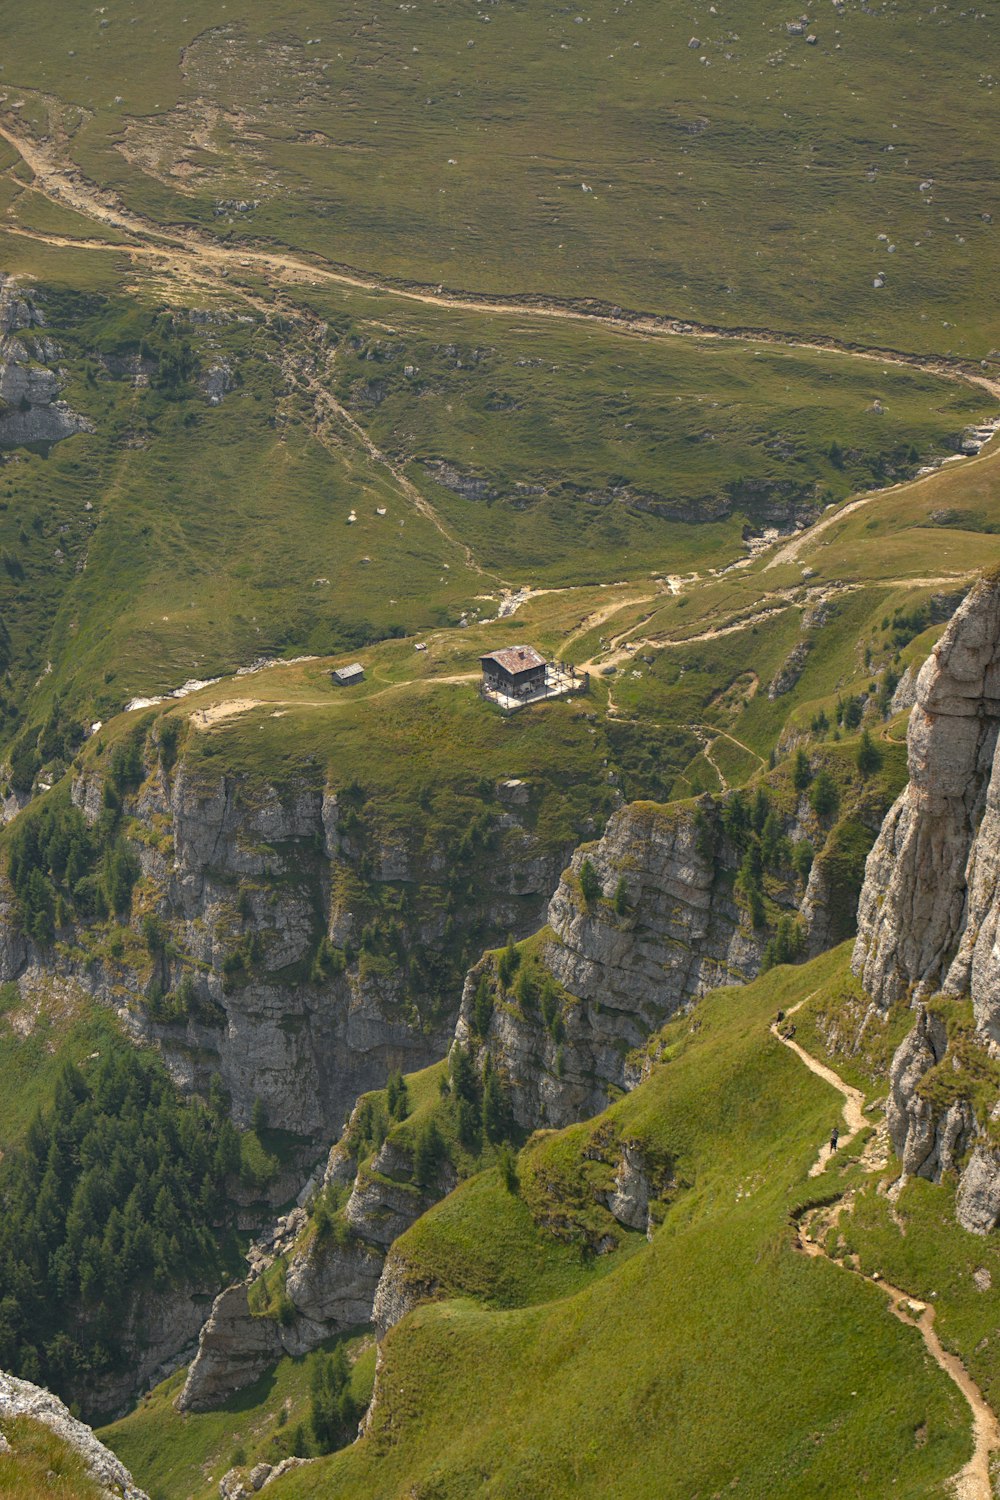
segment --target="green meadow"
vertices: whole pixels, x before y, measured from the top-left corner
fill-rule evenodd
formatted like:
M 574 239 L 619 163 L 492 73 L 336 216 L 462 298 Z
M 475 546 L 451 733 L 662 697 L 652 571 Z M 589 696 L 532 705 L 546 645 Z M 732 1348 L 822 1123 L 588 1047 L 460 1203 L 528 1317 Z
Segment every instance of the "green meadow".
M 5 31 L 4 79 L 10 116 L 30 131 L 51 135 L 88 177 L 158 223 L 190 223 L 227 244 L 270 243 L 399 280 L 502 294 L 589 298 L 732 326 L 767 326 L 906 348 L 987 356 L 998 344 L 992 294 L 997 262 L 990 144 L 996 80 L 990 62 L 989 17 L 976 11 L 844 4 L 792 34 L 790 13 L 770 0 L 754 0 L 737 11 L 704 3 L 668 7 L 650 0 L 577 12 L 511 3 L 492 8 L 424 3 L 382 10 L 241 0 L 222 11 L 208 0 L 168 0 L 153 13 L 58 8 L 43 16 L 13 15 Z

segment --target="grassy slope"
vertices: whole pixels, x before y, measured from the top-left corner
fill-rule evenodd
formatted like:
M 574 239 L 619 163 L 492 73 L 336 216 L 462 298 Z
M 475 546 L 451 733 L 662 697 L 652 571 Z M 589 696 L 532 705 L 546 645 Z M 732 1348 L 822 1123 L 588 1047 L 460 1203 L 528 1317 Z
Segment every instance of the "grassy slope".
M 513 4 L 483 14 L 470 5 L 373 12 L 352 3 L 334 14 L 316 0 L 244 1 L 222 13 L 212 0 L 169 0 L 153 15 L 99 14 L 61 5 L 43 18 L 14 16 L 7 31 L 5 78 L 23 101 L 20 117 L 49 130 L 46 94 L 66 102 L 53 112 L 83 170 L 157 218 L 195 220 L 214 233 L 275 238 L 337 260 L 428 283 L 601 297 L 724 322 L 801 327 L 902 345 L 985 353 L 998 342 L 990 294 L 996 271 L 996 229 L 981 217 L 990 209 L 989 124 L 995 82 L 984 64 L 987 19 L 975 13 L 849 5 L 813 20 L 818 44 L 786 34 L 787 11 L 771 0 L 755 0 L 730 17 L 701 1 L 666 8 L 652 0 L 572 14 Z M 215 209 L 236 197 L 260 203 L 250 214 Z
M 832 1267 L 803 1260 L 792 1250 L 787 1213 L 807 1195 L 805 1172 L 836 1108 L 835 1096 L 766 1035 L 769 1016 L 843 967 L 838 953 L 800 970 L 779 970 L 741 991 L 720 991 L 666 1031 L 670 1061 L 594 1124 L 535 1137 L 519 1158 L 524 1199 L 540 1203 L 530 1184 L 547 1181 L 550 1210 L 560 1208 L 560 1184 L 581 1171 L 595 1137 L 610 1132 L 641 1142 L 650 1156 L 672 1160 L 678 1188 L 650 1245 L 636 1235 L 597 1280 L 585 1265 L 552 1277 L 551 1262 L 562 1253 L 520 1200 L 508 1203 L 494 1172 L 465 1184 L 413 1228 L 397 1245 L 416 1276 L 439 1280 L 446 1300 L 422 1307 L 391 1333 L 373 1434 L 352 1449 L 283 1481 L 277 1495 L 396 1495 L 404 1488 L 443 1497 L 476 1492 L 491 1495 L 710 1495 L 737 1480 L 740 1493 L 763 1496 L 932 1495 L 968 1452 L 967 1413 L 958 1395 L 929 1364 L 918 1341 L 889 1317 L 882 1297 Z M 503 1255 L 490 1243 L 497 1223 Z M 579 1212 L 603 1213 L 593 1201 Z
M 15 984 L 0 986 L 0 1076 L 4 1081 L 0 1097 L 0 1143 L 9 1143 L 23 1132 L 37 1110 L 49 1103 L 59 1071 L 67 1060 L 77 1065 L 98 1052 L 118 1028 L 108 1011 L 99 1010 L 91 999 L 64 982 L 50 991 L 21 997 Z
M 90 1476 L 79 1454 L 42 1423 L 26 1417 L 4 1418 L 0 1426 L 11 1447 L 10 1453 L 0 1453 L 0 1492 L 9 1500 L 66 1500 L 101 1500 L 105 1492 Z
M 739 555 L 747 482 L 840 498 L 851 484 L 870 484 L 881 463 L 910 465 L 910 449 L 933 453 L 985 408 L 980 395 L 944 381 L 824 355 L 789 355 L 727 346 L 693 349 L 681 341 L 633 345 L 609 332 L 531 323 L 517 331 L 486 318 L 447 319 L 429 310 L 390 333 L 360 299 L 356 312 L 314 298 L 334 326 L 327 346 L 263 321 L 236 297 L 215 305 L 224 322 L 158 328 L 163 348 L 191 342 L 202 371 L 226 358 L 240 384 L 215 408 L 193 386 L 171 401 L 106 370 L 106 360 L 131 356 L 153 329 L 145 298 L 103 297 L 113 257 L 34 246 L 28 264 L 42 278 L 41 297 L 71 377 L 65 395 L 96 427 L 43 455 L 20 452 L 6 464 L 0 482 L 0 544 L 16 566 L 0 575 L 0 599 L 11 633 L 16 702 L 31 690 L 42 701 L 59 690 L 102 718 L 127 699 L 245 664 L 260 655 L 330 650 L 362 621 L 383 635 L 392 624 L 417 632 L 458 619 L 501 579 L 563 585 L 702 568 Z M 332 383 L 353 415 L 431 498 L 450 536 L 442 533 L 338 419 L 318 430 L 310 402 L 290 391 L 277 363 L 288 345 L 313 364 L 333 353 Z M 425 461 L 443 459 L 489 481 L 496 502 L 466 500 L 435 483 Z M 729 519 L 693 524 L 607 498 L 619 487 L 699 520 L 721 501 L 738 507 Z M 842 471 L 829 462 L 833 438 L 854 456 Z M 489 576 L 470 570 L 458 541 L 468 543 Z M 517 486 L 540 486 L 548 493 L 524 498 Z M 56 670 L 35 687 L 47 660 Z M 871 414 L 877 396 L 887 414 Z

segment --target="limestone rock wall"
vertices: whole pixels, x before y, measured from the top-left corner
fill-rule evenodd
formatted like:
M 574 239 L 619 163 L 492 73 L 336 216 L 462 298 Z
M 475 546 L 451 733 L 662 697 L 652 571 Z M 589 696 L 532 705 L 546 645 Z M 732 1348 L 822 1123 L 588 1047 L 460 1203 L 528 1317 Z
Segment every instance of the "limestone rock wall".
M 919 674 L 908 733 L 909 784 L 893 806 L 869 857 L 859 906 L 854 968 L 871 997 L 884 1008 L 907 993 L 929 994 L 942 986 L 965 930 L 969 866 L 989 786 L 1000 721 L 1000 583 L 979 584 L 957 612 Z
M 59 346 L 42 331 L 45 320 L 41 309 L 27 290 L 0 273 L 0 447 L 13 447 L 36 443 L 50 444 L 90 428 L 90 424 L 59 398 L 62 378 L 56 366 L 61 354 Z
M 562 1010 L 562 1037 L 557 1041 L 542 1017 L 509 1004 L 496 1005 L 482 1049 L 474 1033 L 472 1007 L 482 965 L 469 972 L 455 1036 L 464 1047 L 488 1051 L 506 1086 L 516 1121 L 523 1127 L 562 1126 L 601 1111 L 613 1093 L 629 1086 L 628 1055 L 682 1006 L 716 986 L 744 982 L 759 973 L 766 933 L 754 930 L 732 891 L 740 855 L 722 836 L 711 798 L 698 807 L 631 803 L 614 814 L 600 842 L 577 850 L 548 908 L 550 935 L 544 945 L 545 966 L 574 999 Z M 584 861 L 589 859 L 601 883 L 602 897 L 588 904 L 581 894 L 579 877 Z M 795 890 L 787 887 L 789 910 L 795 910 Z M 624 900 L 616 902 L 620 884 Z
M 433 829 L 414 829 L 412 846 L 359 835 L 356 817 L 346 834 L 336 792 L 306 783 L 275 785 L 194 771 L 182 762 L 169 776 L 157 765 L 125 806 L 143 878 L 132 925 L 140 931 L 150 914 L 159 922 L 165 941 L 146 957 L 80 956 L 79 930 L 65 929 L 62 950 L 37 951 L 19 931 L 13 906 L 0 900 L 0 979 L 39 985 L 66 977 L 117 1011 L 136 1038 L 156 1042 L 178 1084 L 204 1094 L 216 1072 L 230 1092 L 235 1123 L 246 1126 L 259 1098 L 269 1124 L 325 1144 L 336 1134 L 357 1096 L 383 1084 L 391 1069 L 416 1070 L 445 1054 L 451 1038 L 460 990 L 414 996 L 407 954 L 441 947 L 449 917 L 444 895 L 449 869 L 447 842 L 435 849 Z M 568 850 L 542 848 L 533 834 L 527 809 L 503 810 L 499 848 L 471 903 L 451 923 L 522 936 L 536 927 Z M 363 945 L 367 911 L 385 881 L 409 892 L 401 949 L 372 956 Z M 77 779 L 72 796 L 88 822 L 95 823 L 103 806 L 103 781 L 94 775 Z M 324 942 L 354 955 L 317 971 L 314 961 Z M 189 991 L 185 1012 L 157 1003 L 183 986 Z
M 961 1069 L 964 1058 L 951 1050 L 944 1012 L 925 1003 L 935 992 L 972 1000 L 976 1033 L 964 1043 L 993 1057 L 1000 1056 L 1000 949 L 997 942 L 1000 898 L 1000 581 L 984 578 L 967 597 L 918 675 L 908 736 L 909 784 L 892 808 L 869 857 L 860 903 L 853 967 L 868 993 L 881 1008 L 908 997 L 916 1009 L 915 1024 L 894 1055 L 890 1071 L 889 1128 L 904 1171 L 938 1180 L 947 1172 L 960 1173 L 956 1211 L 965 1228 L 985 1234 L 1000 1222 L 1000 1154 L 989 1138 L 990 1118 L 978 1118 L 965 1098 L 936 1108 L 920 1085 L 932 1068 Z

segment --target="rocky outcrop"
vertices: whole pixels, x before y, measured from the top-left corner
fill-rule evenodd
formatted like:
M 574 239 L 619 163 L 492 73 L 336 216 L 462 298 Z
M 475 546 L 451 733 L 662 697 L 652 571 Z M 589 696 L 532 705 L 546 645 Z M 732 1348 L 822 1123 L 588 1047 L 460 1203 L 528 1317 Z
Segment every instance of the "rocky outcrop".
M 916 701 L 918 673 L 912 665 L 907 665 L 894 690 L 890 705 L 890 714 L 894 715 L 910 709 Z
M 148 1500 L 148 1496 L 135 1483 L 130 1473 L 116 1456 L 97 1439 L 89 1427 L 72 1416 L 63 1403 L 48 1392 L 28 1382 L 0 1372 L 0 1422 L 23 1416 L 45 1425 L 82 1458 L 89 1474 L 108 1500 Z M 16 1458 L 16 1443 L 11 1443 L 10 1448 Z
M 0 447 L 13 447 L 33 444 L 52 444 L 81 431 L 90 430 L 90 424 L 58 397 L 62 381 L 57 369 L 53 368 L 62 353 L 53 340 L 39 331 L 44 325 L 43 313 L 30 294 L 10 279 L 0 275 Z
M 993 1050 L 1000 1047 L 1000 884 L 1000 757 L 995 757 L 983 815 L 967 861 L 964 925 L 956 953 L 947 972 L 944 988 L 951 994 L 972 996 L 977 1029 Z
M 1000 1051 L 1000 952 L 997 945 L 1000 906 L 1000 579 L 986 578 L 968 595 L 918 676 L 908 738 L 910 782 L 890 812 L 868 860 L 853 965 L 867 992 L 882 1009 L 907 996 L 916 1006 L 915 1024 L 898 1048 L 890 1068 L 889 1130 L 905 1172 L 939 1180 L 946 1173 L 960 1174 L 956 1205 L 959 1221 L 972 1231 L 986 1234 L 1000 1219 L 1000 1155 L 988 1133 L 998 1105 L 990 1103 L 982 1082 Z M 971 998 L 975 1025 L 970 1029 L 958 1006 Z M 962 1074 L 980 1079 L 976 1089 L 955 1086 Z M 933 1069 L 941 1086 L 936 1090 L 927 1087 Z M 937 991 L 942 996 L 931 1006 L 925 1002 Z
M 639 803 L 626 806 L 613 816 L 599 844 L 579 849 L 551 901 L 547 918 L 555 938 L 546 947 L 546 963 L 557 980 L 571 993 L 633 1018 L 630 1046 L 646 1038 L 675 1004 L 731 978 L 750 977 L 760 957 L 725 875 L 736 866 L 735 856 L 719 858 L 692 808 Z M 589 860 L 601 881 L 601 899 L 588 904 L 578 882 L 584 860 Z M 707 799 L 700 812 L 704 820 L 714 816 L 714 808 Z M 620 881 L 624 883 L 620 913 L 614 904 Z
M 859 908 L 854 967 L 872 998 L 884 1008 L 905 994 L 927 995 L 943 985 L 966 927 L 968 878 L 979 821 L 984 810 L 1000 722 L 1000 583 L 983 581 L 966 599 L 920 672 L 908 732 L 910 782 L 889 813 L 869 857 Z M 962 948 L 969 968 L 974 956 L 968 938 Z
M 317 1460 L 291 1456 L 272 1466 L 264 1461 L 250 1468 L 238 1467 L 228 1470 L 219 1483 L 220 1500 L 249 1500 L 273 1482 L 295 1469 L 315 1462 Z
M 956 1216 L 964 1228 L 971 1232 L 984 1235 L 995 1229 L 1000 1221 L 1000 1150 L 979 1143 L 975 1148 L 960 1181 L 956 1201 Z
M 429 476 L 434 482 L 467 500 L 490 502 L 496 499 L 499 493 L 487 478 L 465 471 L 447 460 L 426 460 L 423 465 Z
M 626 1228 L 647 1233 L 650 1229 L 649 1207 L 651 1192 L 650 1176 L 644 1154 L 638 1142 L 627 1141 L 622 1143 L 622 1152 L 615 1176 L 613 1190 L 608 1199 L 608 1208 L 614 1218 Z
M 434 1281 L 417 1277 L 400 1251 L 392 1250 L 387 1257 L 374 1299 L 372 1318 L 379 1340 L 418 1304 L 433 1298 L 438 1288 Z
M 943 1173 L 957 1170 L 975 1132 L 975 1120 L 970 1106 L 963 1101 L 954 1102 L 942 1111 L 936 1110 L 919 1091 L 919 1085 L 927 1073 L 941 1062 L 948 1048 L 946 1025 L 941 1016 L 920 1007 L 916 1024 L 897 1049 L 890 1070 L 890 1093 L 887 1108 L 887 1120 L 890 1136 L 905 1173 L 939 1180 Z
M 368 1322 L 384 1260 L 380 1250 L 354 1238 L 342 1242 L 313 1233 L 289 1264 L 284 1280 L 284 1297 L 279 1316 L 256 1315 L 250 1310 L 250 1282 L 241 1282 L 221 1292 L 201 1333 L 198 1350 L 177 1403 L 179 1410 L 203 1411 L 218 1406 L 236 1391 L 252 1383 L 285 1354 L 301 1356 L 333 1336 Z
M 698 806 L 631 803 L 613 815 L 600 842 L 578 849 L 549 906 L 549 935 L 544 945 L 544 964 L 567 995 L 556 1027 L 538 1010 L 516 1005 L 512 996 L 495 1005 L 483 1046 L 504 1082 L 517 1124 L 530 1129 L 542 1124 L 559 1127 L 601 1111 L 615 1091 L 629 1086 L 628 1054 L 682 1006 L 713 987 L 753 979 L 760 967 L 767 932 L 755 930 L 733 891 L 741 853 L 722 835 L 718 807 L 707 797 Z M 492 961 L 474 967 L 467 979 L 455 1038 L 474 1052 L 479 1046 L 472 1019 L 478 981 Z M 587 901 L 581 892 L 580 873 L 586 860 L 600 881 L 601 897 Z M 785 887 L 789 910 L 795 910 L 796 890 L 793 880 Z
M 770 683 L 767 690 L 768 700 L 774 701 L 793 689 L 803 672 L 811 647 L 811 641 L 799 641 L 792 649 Z
M 242 1282 L 224 1290 L 216 1300 L 209 1318 L 201 1331 L 198 1354 L 191 1366 L 177 1405 L 180 1410 L 207 1410 L 223 1402 L 235 1391 L 251 1383 L 275 1363 L 282 1353 L 280 1325 L 273 1319 L 254 1315 L 249 1308 L 248 1283 Z

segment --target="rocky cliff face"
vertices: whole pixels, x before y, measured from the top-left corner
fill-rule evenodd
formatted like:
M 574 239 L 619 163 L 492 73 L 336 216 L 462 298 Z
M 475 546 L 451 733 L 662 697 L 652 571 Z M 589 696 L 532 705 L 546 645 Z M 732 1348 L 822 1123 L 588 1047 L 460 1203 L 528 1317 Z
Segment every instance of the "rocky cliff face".
M 205 1093 L 216 1072 L 230 1092 L 236 1123 L 248 1124 L 255 1100 L 261 1100 L 269 1125 L 318 1141 L 330 1141 L 359 1094 L 383 1084 L 389 1071 L 419 1069 L 448 1050 L 456 1013 L 446 994 L 422 992 L 408 955 L 441 950 L 451 929 L 453 947 L 471 929 L 522 935 L 536 927 L 567 851 L 542 849 L 516 807 L 504 811 L 490 877 L 479 883 L 467 908 L 450 917 L 445 897 L 449 871 L 447 847 L 434 848 L 434 831 L 413 827 L 412 847 L 365 837 L 332 789 L 301 783 L 280 786 L 189 770 L 183 763 L 169 775 L 155 763 L 142 786 L 124 802 L 130 843 L 141 868 L 131 920 L 137 943 L 116 959 L 78 927 L 59 932 L 64 946 L 41 952 L 20 933 L 12 905 L 0 912 L 0 976 L 30 984 L 67 976 L 117 1011 L 135 1036 L 157 1042 L 174 1077 L 185 1088 Z M 392 948 L 364 936 L 370 913 L 389 884 L 398 910 Z M 72 798 L 92 826 L 103 809 L 104 779 L 95 774 L 76 780 Z
M 577 850 L 548 907 L 549 929 L 543 948 L 544 965 L 565 993 L 557 1025 L 536 1009 L 517 1004 L 512 995 L 498 997 L 483 1045 L 508 1089 L 515 1120 L 523 1127 L 561 1126 L 601 1111 L 615 1091 L 629 1086 L 629 1054 L 681 1006 L 716 986 L 747 981 L 759 972 L 767 933 L 755 929 L 733 890 L 741 854 L 722 833 L 718 808 L 706 797 L 699 808 L 633 803 L 616 812 L 600 842 Z M 472 1007 L 481 975 L 492 971 L 490 959 L 470 971 L 455 1036 L 464 1047 L 479 1049 Z M 585 860 L 596 872 L 602 894 L 588 902 L 581 891 L 580 876 Z M 782 895 L 789 911 L 795 911 L 796 889 L 792 879 Z
M 501 978 L 501 958 L 490 952 L 468 973 L 454 1039 L 484 1069 L 489 1058 L 519 1126 L 563 1125 L 600 1112 L 613 1092 L 634 1086 L 642 1075 L 643 1059 L 630 1057 L 672 1013 L 712 987 L 749 980 L 760 968 L 771 928 L 754 924 L 736 877 L 752 843 L 747 822 L 742 839 L 727 829 L 726 805 L 705 797 L 697 805 L 634 804 L 618 810 L 600 841 L 577 850 L 548 907 L 549 922 L 525 966 L 549 984 L 557 1006 Z M 402 1146 L 392 1131 L 369 1160 L 359 1104 L 340 1142 L 331 1150 L 324 1186 L 346 1196 L 332 1239 L 306 1232 L 281 1276 L 285 1300 L 285 1321 L 251 1316 L 248 1285 L 231 1288 L 217 1300 L 180 1404 L 196 1409 L 216 1404 L 257 1376 L 283 1352 L 303 1352 L 339 1329 L 372 1318 L 381 1334 L 434 1291 L 399 1251 L 398 1240 L 421 1213 L 456 1184 L 454 1170 L 445 1160 L 428 1188 L 413 1183 L 412 1141 Z M 608 1208 L 619 1224 L 646 1231 L 658 1186 L 635 1143 L 624 1142 L 609 1174 Z M 811 880 L 806 890 L 787 866 L 787 847 L 768 868 L 769 895 L 791 916 L 811 891 L 815 923 L 826 920 L 817 884 Z M 777 845 L 808 832 L 820 848 L 827 834 L 803 798 L 781 793 L 774 812 Z M 484 982 L 489 990 L 489 1024 L 484 1031 L 477 997 Z M 584 896 L 584 866 L 589 864 L 587 886 L 596 877 L 601 893 Z M 251 1259 L 255 1275 L 274 1276 L 265 1263 Z
M 1000 1054 L 1000 1006 L 997 1001 L 1000 844 L 1000 580 L 986 579 L 970 593 L 919 674 L 908 736 L 910 782 L 891 810 L 868 859 L 853 964 L 868 994 L 881 1008 L 908 997 L 917 1010 L 915 1026 L 898 1049 L 891 1066 L 890 1131 L 905 1171 L 939 1179 L 945 1171 L 961 1171 L 957 1207 L 960 1220 L 970 1229 L 985 1233 L 1000 1221 L 1000 1157 L 988 1134 L 997 1105 L 980 1086 L 975 1111 L 968 1095 L 955 1087 L 930 1088 L 933 1074 L 989 1076 L 989 1062 Z M 958 1010 L 926 1005 L 932 995 L 942 992 L 958 1001 L 971 997 L 974 1015 L 973 1031 L 957 1026 Z
M 1000 721 L 1000 584 L 985 583 L 976 588 L 956 614 L 919 674 L 908 734 L 909 784 L 889 813 L 869 858 L 860 902 L 854 967 L 872 998 L 884 1008 L 905 994 L 927 995 L 941 987 L 963 939 L 967 966 L 971 959 L 967 929 L 968 877 L 990 783 Z
M 59 346 L 43 332 L 44 315 L 30 293 L 12 280 L 0 275 L 0 448 L 36 444 L 50 444 L 89 428 L 87 420 L 73 412 L 58 396 L 62 381 L 57 367 L 61 352 Z

